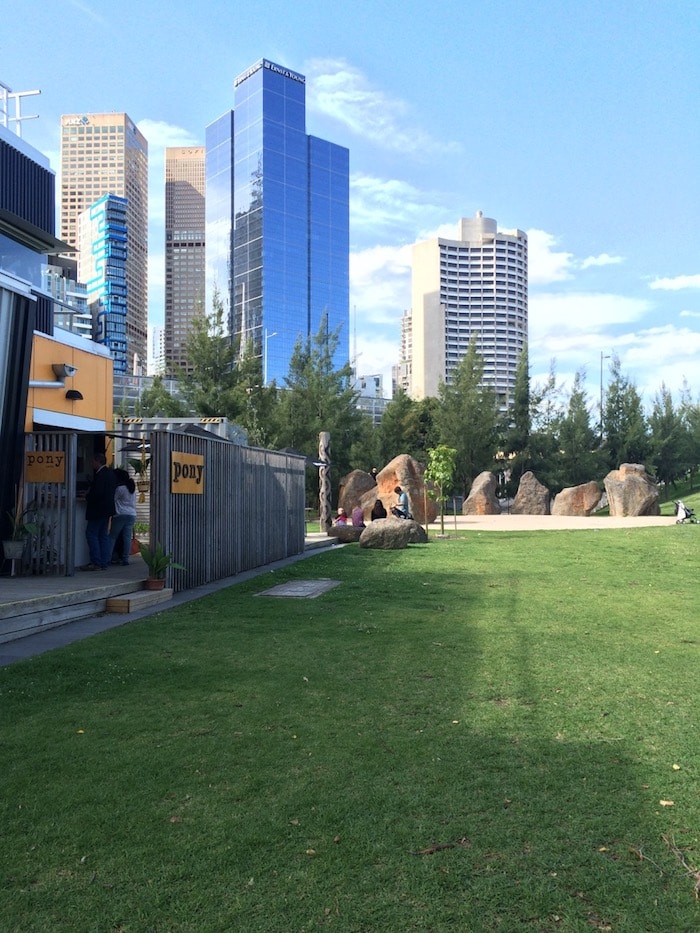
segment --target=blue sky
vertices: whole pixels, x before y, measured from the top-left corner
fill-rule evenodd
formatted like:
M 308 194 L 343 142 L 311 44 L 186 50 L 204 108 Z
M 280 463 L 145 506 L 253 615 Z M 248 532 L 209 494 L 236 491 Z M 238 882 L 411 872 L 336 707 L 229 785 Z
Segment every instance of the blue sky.
M 459 218 L 481 210 L 503 227 L 527 230 L 530 244 L 530 354 L 533 379 L 544 379 L 553 359 L 559 379 L 570 387 L 575 370 L 585 370 L 592 406 L 599 394 L 601 355 L 618 354 L 624 371 L 650 401 L 663 382 L 677 397 L 685 379 L 695 400 L 700 396 L 700 132 L 697 109 L 700 84 L 700 2 L 696 0 L 581 0 L 573 5 L 560 0 L 465 0 L 432 5 L 408 0 L 337 2 L 160 2 L 125 0 L 116 5 L 90 0 L 26 0 L 0 35 L 0 80 L 16 90 L 41 89 L 41 96 L 27 99 L 23 111 L 40 117 L 23 123 L 23 139 L 47 154 L 57 170 L 61 113 L 127 111 L 148 138 L 150 163 L 149 319 L 158 324 L 163 318 L 164 146 L 203 143 L 205 125 L 233 105 L 233 77 L 263 56 L 307 75 L 307 131 L 349 147 L 351 170 L 351 338 L 359 374 L 384 373 L 386 380 L 398 355 L 400 317 L 410 303 L 410 246 L 439 232 L 448 236 Z

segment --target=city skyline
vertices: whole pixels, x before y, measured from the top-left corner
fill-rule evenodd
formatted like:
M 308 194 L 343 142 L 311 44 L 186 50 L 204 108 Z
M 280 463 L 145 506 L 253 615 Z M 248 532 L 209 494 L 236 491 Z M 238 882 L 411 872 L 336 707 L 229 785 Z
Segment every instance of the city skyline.
M 237 11 L 235 44 L 221 30 L 227 7 L 215 1 L 196 11 L 186 4 L 125 3 L 117 15 L 85 0 L 65 0 L 50 35 L 33 29 L 45 8 L 30 0 L 1 48 L 3 80 L 15 90 L 41 88 L 43 96 L 29 99 L 23 110 L 41 117 L 23 124 L 23 137 L 57 164 L 60 113 L 128 111 L 149 142 L 151 215 L 148 319 L 159 324 L 163 315 L 163 166 L 165 146 L 202 145 L 205 125 L 233 106 L 233 77 L 262 56 L 306 75 L 309 124 L 314 133 L 349 147 L 351 179 L 351 349 L 359 374 L 388 373 L 399 356 L 401 317 L 410 304 L 410 256 L 413 243 L 434 236 L 454 236 L 454 218 L 482 211 L 505 228 L 519 227 L 528 234 L 530 271 L 529 346 L 533 379 L 544 379 L 554 357 L 558 374 L 570 387 L 575 369 L 586 369 L 589 400 L 595 401 L 601 356 L 619 355 L 622 367 L 649 399 L 664 381 L 677 398 L 685 376 L 695 397 L 700 394 L 700 263 L 692 234 L 700 189 L 697 170 L 700 142 L 694 90 L 699 76 L 700 8 L 685 0 L 668 9 L 649 3 L 604 4 L 587 0 L 569 9 L 550 1 L 527 6 L 508 0 L 496 9 L 475 3 L 426 18 L 415 2 L 321 10 L 303 3 L 292 11 L 276 0 L 271 2 L 262 36 L 255 7 L 244 3 Z M 54 53 L 62 41 L 82 50 L 81 72 L 100 74 L 100 82 L 76 81 L 75 63 Z M 169 80 L 176 62 L 188 58 L 198 81 L 172 94 Z M 99 54 L 108 34 L 124 52 L 113 59 Z
M 126 285 L 126 316 L 122 324 L 125 328 L 126 344 L 117 355 L 115 371 L 133 374 L 145 373 L 147 365 L 148 292 L 149 264 L 148 241 L 149 218 L 148 207 L 148 141 L 126 112 L 84 112 L 78 113 L 64 113 L 61 117 L 61 140 L 60 175 L 57 179 L 58 220 L 61 238 L 73 247 L 79 246 L 79 217 L 106 194 L 126 199 L 126 241 L 125 282 L 119 285 L 120 295 Z M 95 322 L 103 336 L 103 320 Z

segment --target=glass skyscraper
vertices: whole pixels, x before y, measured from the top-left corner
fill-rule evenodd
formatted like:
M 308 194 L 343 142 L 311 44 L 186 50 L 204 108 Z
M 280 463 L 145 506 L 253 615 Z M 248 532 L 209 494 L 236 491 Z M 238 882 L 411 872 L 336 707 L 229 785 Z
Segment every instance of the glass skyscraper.
M 332 363 L 338 368 L 348 362 L 349 353 L 349 150 L 305 133 L 305 76 L 263 59 L 235 79 L 234 111 L 218 119 L 207 128 L 207 232 L 208 308 L 214 288 L 221 294 L 233 337 L 262 358 L 263 379 L 283 383 L 296 342 L 317 334 L 324 319 L 329 333 L 339 329 L 339 343 Z
M 128 288 L 127 279 L 128 203 L 127 199 L 105 194 L 78 217 L 79 238 L 78 277 L 86 286 L 88 307 L 92 316 L 93 336 L 95 341 L 108 347 L 114 361 L 114 373 L 129 374 L 127 351 L 127 326 Z

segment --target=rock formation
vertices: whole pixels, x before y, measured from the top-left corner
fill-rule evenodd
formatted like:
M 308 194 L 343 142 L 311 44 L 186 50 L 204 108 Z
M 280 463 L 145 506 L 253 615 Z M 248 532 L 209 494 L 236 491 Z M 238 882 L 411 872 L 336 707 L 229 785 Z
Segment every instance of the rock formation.
M 590 516 L 600 503 L 601 493 L 598 483 L 593 481 L 577 486 L 563 489 L 555 498 L 551 509 L 552 515 L 571 516 Z
M 434 522 L 438 513 L 437 501 L 427 496 L 427 517 L 425 513 L 425 499 L 424 494 L 425 484 L 423 480 L 424 468 L 418 461 L 407 455 L 398 455 L 377 474 L 377 484 L 362 496 L 360 503 L 362 507 L 366 522 L 369 522 L 370 512 L 377 498 L 381 499 L 389 514 L 392 506 L 397 504 L 398 498 L 393 489 L 398 485 L 407 492 L 412 516 L 418 522 L 424 524 Z
M 341 478 L 339 485 L 338 507 L 344 508 L 347 514 L 351 515 L 354 508 L 359 505 L 363 506 L 364 521 L 369 521 L 371 509 L 377 496 L 375 480 L 370 473 L 360 470 L 354 470 Z M 365 508 L 363 504 L 363 497 L 370 492 L 376 493 L 373 497 L 369 508 Z
M 362 532 L 359 541 L 360 547 L 376 549 L 404 549 L 411 543 L 427 543 L 428 539 L 423 527 L 416 521 L 392 518 L 380 519 L 370 523 Z
M 488 471 L 484 471 L 477 476 L 473 483 L 468 497 L 464 502 L 462 510 L 463 515 L 493 515 L 501 513 L 500 505 L 496 495 L 497 479 L 494 474 Z
M 536 515 L 550 515 L 550 491 L 538 481 L 533 472 L 529 471 L 521 476 L 517 493 L 511 508 L 511 514 Z
M 610 515 L 615 517 L 659 515 L 659 492 L 653 478 L 646 473 L 644 465 L 623 463 L 618 470 L 611 471 L 604 479 L 604 483 L 607 495 Z

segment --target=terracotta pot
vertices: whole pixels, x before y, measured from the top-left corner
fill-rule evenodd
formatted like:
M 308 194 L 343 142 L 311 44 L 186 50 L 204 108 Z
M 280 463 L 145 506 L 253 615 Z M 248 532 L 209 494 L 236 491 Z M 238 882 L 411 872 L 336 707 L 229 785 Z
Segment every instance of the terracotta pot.
M 148 577 L 144 582 L 144 588 L 148 590 L 162 590 L 165 586 L 165 578 L 152 578 Z

